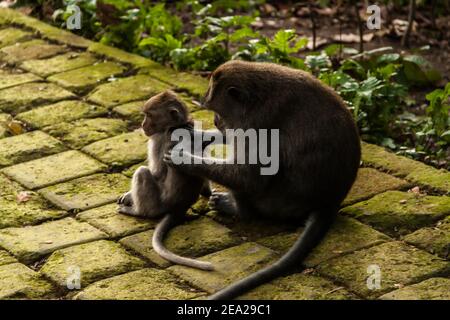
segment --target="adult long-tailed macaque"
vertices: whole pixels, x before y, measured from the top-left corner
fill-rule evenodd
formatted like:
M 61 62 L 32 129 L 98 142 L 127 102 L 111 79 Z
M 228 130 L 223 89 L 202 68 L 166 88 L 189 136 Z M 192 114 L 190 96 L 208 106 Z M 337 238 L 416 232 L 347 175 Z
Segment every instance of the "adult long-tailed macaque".
M 214 181 L 228 188 L 230 193 L 213 193 L 210 202 L 212 207 L 229 214 L 236 214 L 249 220 L 265 217 L 284 221 L 291 220 L 300 223 L 306 222 L 305 229 L 293 246 L 279 261 L 221 290 L 209 298 L 214 299 L 230 299 L 277 277 L 300 265 L 305 258 L 324 236 L 330 227 L 342 202 L 355 180 L 360 161 L 360 142 L 358 132 L 351 115 L 341 98 L 331 89 L 307 73 L 302 71 L 269 63 L 256 63 L 240 61 L 230 61 L 217 68 L 211 75 L 209 87 L 204 100 L 204 107 L 215 112 L 216 126 L 224 132 L 228 129 L 279 129 L 279 171 L 273 175 L 260 175 L 260 165 L 232 164 L 208 161 L 193 162 L 188 159 L 198 157 L 186 151 L 183 156 L 188 162 L 174 166 L 170 151 L 163 159 L 180 171 Z
M 181 220 L 188 209 L 197 199 L 201 192 L 208 194 L 209 186 L 203 178 L 190 175 L 177 170 L 167 165 L 163 160 L 164 153 L 168 151 L 174 143 L 171 139 L 172 133 L 175 129 L 184 128 L 193 133 L 193 124 L 188 114 L 188 110 L 182 101 L 178 99 L 175 93 L 171 91 L 166 91 L 151 98 L 144 104 L 143 111 L 145 116 L 142 126 L 144 133 L 150 137 L 148 145 L 148 167 L 140 166 L 133 175 L 131 191 L 127 192 L 118 200 L 120 213 L 136 216 L 153 218 L 164 216 L 156 228 L 152 240 L 153 249 L 161 256 L 167 260 L 175 263 L 205 270 L 212 270 L 213 266 L 209 263 L 188 258 L 177 255 L 166 249 L 163 243 L 164 236 L 175 224 Z

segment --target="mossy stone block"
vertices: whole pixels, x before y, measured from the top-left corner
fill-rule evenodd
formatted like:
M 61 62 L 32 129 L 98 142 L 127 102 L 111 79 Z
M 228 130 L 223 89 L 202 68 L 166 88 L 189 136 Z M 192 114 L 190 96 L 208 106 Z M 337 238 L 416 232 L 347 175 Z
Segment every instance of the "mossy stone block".
M 89 94 L 88 99 L 90 101 L 107 107 L 111 107 L 133 101 L 147 99 L 169 88 L 169 86 L 148 76 L 142 75 L 135 76 L 119 79 L 115 81 L 98 86 Z
M 110 203 L 118 199 L 124 193 L 130 189 L 130 180 L 122 174 L 96 174 L 94 175 L 80 178 L 39 190 L 39 193 L 51 202 L 65 210 L 83 210 Z
M 82 151 L 87 153 L 103 162 L 115 167 L 121 167 L 133 164 L 145 160 L 147 157 L 147 144 L 148 138 L 139 130 L 133 132 L 120 135 L 93 143 L 83 148 Z
M 168 83 L 180 90 L 186 91 L 193 95 L 197 97 L 203 97 L 207 90 L 209 82 L 208 79 L 192 74 L 184 72 L 178 72 L 172 69 L 159 65 L 148 66 L 140 69 L 139 74 L 146 74 L 150 75 L 155 78 Z
M 3 167 L 31 160 L 53 154 L 61 152 L 66 150 L 65 146 L 58 140 L 41 131 L 34 131 L 6 138 L 0 140 L 0 167 Z
M 155 227 L 156 223 L 155 220 L 140 218 L 118 213 L 118 205 L 114 203 L 82 212 L 77 215 L 77 219 L 88 223 L 108 234 L 112 238 L 116 238 L 125 236 Z
M 214 252 L 239 244 L 241 240 L 230 232 L 232 231 L 208 218 L 202 217 L 178 226 L 170 231 L 164 241 L 168 249 L 176 253 L 184 256 L 197 257 Z M 153 230 L 149 230 L 141 233 L 124 238 L 120 242 L 127 247 L 135 251 L 161 267 L 166 267 L 169 263 L 160 257 L 152 248 L 152 242 Z
M 407 286 L 403 288 L 393 291 L 384 295 L 380 297 L 380 299 L 387 300 L 450 300 L 450 279 L 444 278 L 432 278 L 413 285 Z
M 373 298 L 394 290 L 399 286 L 415 283 L 431 277 L 446 275 L 450 272 L 450 262 L 445 261 L 419 249 L 412 247 L 400 242 L 388 242 L 370 248 L 361 250 L 351 254 L 336 258 L 320 264 L 317 268 L 318 272 L 331 279 L 341 283 L 352 291 L 364 297 Z M 368 286 L 369 276 L 373 275 L 368 267 L 373 265 L 378 266 L 381 273 L 381 281 L 379 289 Z
M 148 66 L 161 66 L 155 62 L 151 60 L 135 54 L 129 53 L 125 51 L 109 46 L 99 43 L 93 43 L 88 47 L 88 51 L 93 53 L 107 57 L 121 62 L 129 64 L 136 68 Z
M 12 116 L 8 114 L 4 113 L 0 113 L 0 139 L 7 137 L 11 135 L 9 130 L 8 125 L 12 120 Z
M 53 288 L 51 284 L 42 278 L 38 273 L 19 263 L 14 263 L 0 266 L 0 299 L 41 299 L 50 295 Z
M 241 245 L 229 248 L 200 258 L 201 260 L 210 262 L 215 266 L 215 271 L 205 271 L 182 266 L 173 266 L 168 269 L 173 273 L 182 278 L 194 286 L 210 293 L 213 293 L 234 282 L 245 277 L 267 265 L 275 259 L 276 255 L 274 251 L 252 242 L 248 242 Z
M 59 45 L 55 45 L 41 40 L 34 40 L 18 43 L 14 45 L 8 46 L 0 49 L 0 59 L 9 63 L 15 63 L 27 60 L 34 59 L 39 59 L 53 56 L 60 53 L 67 51 L 67 47 Z
M 45 77 L 55 74 L 60 73 L 87 66 L 92 65 L 98 61 L 94 56 L 88 53 L 68 52 L 68 53 L 56 56 L 51 58 L 45 59 L 35 59 L 24 61 L 20 66 L 24 69 L 35 74 Z
M 148 268 L 128 273 L 99 281 L 89 286 L 81 292 L 76 295 L 74 299 L 83 300 L 184 300 L 199 297 L 202 293 L 182 283 L 168 272 L 164 270 L 152 269 Z
M 450 194 L 450 172 L 443 169 L 439 170 L 435 168 L 427 166 L 425 166 L 416 169 L 408 174 L 405 179 L 421 185 L 427 186 L 435 190 L 441 191 L 447 194 Z
M 346 206 L 355 202 L 367 199 L 375 195 L 383 192 L 389 190 L 402 189 L 407 188 L 410 184 L 403 180 L 371 168 L 359 168 L 356 180 L 349 193 L 342 203 L 342 206 Z
M 70 123 L 65 122 L 45 127 L 43 130 L 55 137 L 61 140 L 73 149 L 79 149 L 91 143 L 117 135 L 127 132 L 127 123 L 121 119 L 103 118 L 97 118 L 93 119 L 83 119 Z
M 435 168 L 426 165 L 420 162 L 409 159 L 405 157 L 398 156 L 391 152 L 386 151 L 384 148 L 366 143 L 362 143 L 362 159 L 365 164 L 379 168 L 401 177 L 405 177 L 405 179 L 414 183 L 429 187 L 446 193 L 450 193 L 450 172 L 443 169 L 439 170 Z
M 146 264 L 142 260 L 129 254 L 120 244 L 110 241 L 102 240 L 92 242 L 70 247 L 53 252 L 41 269 L 40 272 L 61 287 L 67 289 L 67 283 L 71 276 L 70 267 L 78 267 L 80 271 L 80 283 L 82 288 L 96 281 L 114 276 L 131 271 L 144 268 Z
M 364 223 L 366 223 L 381 231 L 391 235 L 404 234 L 415 230 L 422 227 L 431 225 L 450 214 L 450 197 L 440 196 L 442 197 L 432 196 L 418 195 L 414 193 L 395 191 L 390 191 L 377 195 L 369 200 L 360 202 L 341 210 L 342 213 L 353 217 Z
M 440 222 L 434 227 L 429 227 L 420 229 L 410 234 L 407 235 L 402 239 L 406 242 L 429 252 L 437 255 L 445 259 L 450 259 L 450 217 L 448 217 Z
M 122 170 L 122 175 L 123 174 L 131 178 L 132 178 L 135 171 L 141 166 L 147 166 L 148 164 L 148 162 L 144 161 L 146 162 L 141 162 L 134 165 L 128 168 L 123 171 Z
M 36 224 L 45 220 L 61 218 L 68 214 L 66 212 L 61 210 L 57 210 L 51 207 L 47 201 L 34 192 L 26 191 L 18 184 L 10 180 L 0 173 L 0 228 L 11 227 L 16 227 L 25 225 Z M 19 201 L 18 197 L 21 192 L 26 192 L 26 201 Z
M 41 78 L 31 73 L 15 73 L 3 71 L 0 68 L 0 90 L 3 89 L 23 84 L 42 80 Z
M 320 244 L 311 252 L 303 263 L 307 267 L 313 267 L 318 264 L 344 254 L 382 243 L 388 241 L 389 237 L 353 219 L 339 216 L 336 220 L 332 227 Z M 301 227 L 300 232 L 290 233 L 285 233 L 257 240 L 257 242 L 265 246 L 281 253 L 287 252 L 298 238 L 303 230 Z
M 91 118 L 107 114 L 107 109 L 103 107 L 74 100 L 63 101 L 53 104 L 37 108 L 17 115 L 16 119 L 22 121 L 35 128 L 40 128 L 65 122 L 69 122 L 84 118 Z
M 78 151 L 69 151 L 57 154 L 8 167 L 2 170 L 4 174 L 17 181 L 28 188 L 33 189 L 40 188 L 80 177 L 98 172 L 106 169 L 106 166 Z
M 144 115 L 142 112 L 142 108 L 146 101 L 144 100 L 140 100 L 142 101 L 135 101 L 114 107 L 113 111 L 123 117 L 129 120 L 133 123 L 135 124 L 139 124 L 143 121 L 144 117 Z
M 8 228 L 0 230 L 0 245 L 24 262 L 29 263 L 45 255 L 57 250 L 71 246 L 105 238 L 106 234 L 86 223 L 77 221 L 72 218 L 65 218 L 63 219 L 44 223 L 39 225 L 16 228 Z
M 8 264 L 17 262 L 17 260 L 13 257 L 6 251 L 4 250 L 0 250 L 0 266 Z
M 315 275 L 299 273 L 280 278 L 258 287 L 239 297 L 238 299 L 261 300 L 350 300 L 357 299 L 355 295 L 352 294 L 342 287 L 335 284 L 330 281 Z
M 43 103 L 50 103 L 72 98 L 76 98 L 74 94 L 60 87 L 50 83 L 33 82 L 0 90 L 0 110 L 5 112 L 17 114 L 31 109 Z M 45 116 L 50 117 L 49 113 Z
M 47 78 L 47 80 L 55 83 L 69 90 L 76 92 L 80 92 L 93 87 L 102 81 L 119 74 L 123 73 L 126 69 L 125 67 L 113 62 L 102 62 L 93 65 L 53 75 Z
M 22 42 L 31 38 L 32 34 L 26 31 L 16 28 L 7 28 L 0 30 L 0 48 L 2 48 L 8 46 L 13 45 L 19 42 Z

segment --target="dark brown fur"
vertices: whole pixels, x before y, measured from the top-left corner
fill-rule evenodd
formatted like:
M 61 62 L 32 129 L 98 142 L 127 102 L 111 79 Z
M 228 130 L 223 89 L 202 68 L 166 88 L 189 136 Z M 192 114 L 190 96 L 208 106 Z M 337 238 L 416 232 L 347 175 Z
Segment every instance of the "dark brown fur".
M 342 99 L 331 89 L 307 73 L 299 70 L 268 63 L 255 63 L 232 60 L 213 71 L 203 105 L 216 113 L 215 123 L 219 129 L 280 129 L 280 166 L 277 174 L 270 176 L 260 175 L 260 165 L 235 165 L 211 164 L 177 165 L 178 169 L 216 182 L 230 188 L 230 194 L 216 193 L 211 196 L 211 205 L 224 212 L 237 214 L 251 220 L 263 217 L 285 221 L 290 220 L 300 223 L 306 221 L 306 229 L 291 249 L 277 263 L 262 270 L 213 295 L 211 299 L 227 299 L 235 297 L 300 265 L 309 252 L 320 242 L 332 223 L 339 207 L 355 180 L 360 161 L 360 142 L 356 126 Z M 164 159 L 170 163 L 169 156 Z

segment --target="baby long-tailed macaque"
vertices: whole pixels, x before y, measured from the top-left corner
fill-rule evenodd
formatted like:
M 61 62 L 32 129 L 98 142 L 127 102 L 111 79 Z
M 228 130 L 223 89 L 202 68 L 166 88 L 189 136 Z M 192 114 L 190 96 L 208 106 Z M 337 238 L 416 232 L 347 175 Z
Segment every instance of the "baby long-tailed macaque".
M 301 224 L 306 222 L 306 227 L 291 249 L 277 262 L 215 293 L 210 299 L 232 299 L 301 265 L 307 256 L 326 234 L 338 212 L 341 203 L 350 189 L 356 177 L 360 161 L 360 141 L 356 125 L 343 101 L 334 91 L 306 72 L 270 63 L 255 63 L 240 61 L 230 61 L 216 69 L 212 74 L 209 87 L 205 97 L 204 107 L 215 112 L 216 126 L 223 131 L 240 129 L 245 130 L 274 129 L 279 130 L 279 168 L 275 175 L 261 175 L 262 164 L 232 164 L 215 162 L 184 152 L 183 159 L 189 160 L 176 165 L 170 152 L 163 160 L 181 171 L 219 183 L 229 189 L 230 193 L 214 193 L 210 200 L 212 207 L 224 213 L 236 214 L 251 221 L 267 218 Z M 194 163 L 188 159 L 201 160 Z
M 181 221 L 189 207 L 196 201 L 200 193 L 208 195 L 209 185 L 205 179 L 186 174 L 167 165 L 163 160 L 163 156 L 174 144 L 171 137 L 173 131 L 180 128 L 184 128 L 193 132 L 193 122 L 189 117 L 188 110 L 183 102 L 179 100 L 174 92 L 168 90 L 151 98 L 144 104 L 143 111 L 145 117 L 142 126 L 144 133 L 149 137 L 148 150 L 148 167 L 142 166 L 137 169 L 133 176 L 131 190 L 123 195 L 118 201 L 120 213 L 134 216 L 154 218 L 164 216 L 156 228 L 152 240 L 153 249 L 163 258 L 176 264 L 184 265 L 205 270 L 213 270 L 213 266 L 209 263 L 196 260 L 176 255 L 165 248 L 163 241 L 165 234 L 176 224 Z

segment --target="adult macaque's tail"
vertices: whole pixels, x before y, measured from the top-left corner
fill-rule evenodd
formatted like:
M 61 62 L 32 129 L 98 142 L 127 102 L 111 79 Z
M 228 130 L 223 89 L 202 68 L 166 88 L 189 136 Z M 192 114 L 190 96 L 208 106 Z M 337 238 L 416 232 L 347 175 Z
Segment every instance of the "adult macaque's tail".
M 313 249 L 322 239 L 329 229 L 336 215 L 336 209 L 333 212 L 315 211 L 311 213 L 307 222 L 304 230 L 289 251 L 280 258 L 277 262 L 217 292 L 208 298 L 210 300 L 227 300 L 232 299 L 246 292 L 274 279 L 296 267 L 300 266 L 302 262 Z

